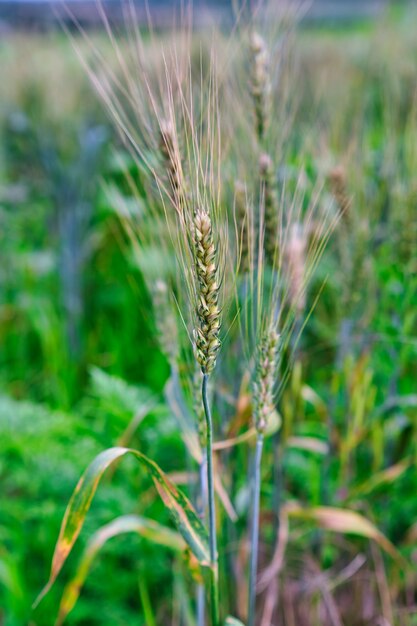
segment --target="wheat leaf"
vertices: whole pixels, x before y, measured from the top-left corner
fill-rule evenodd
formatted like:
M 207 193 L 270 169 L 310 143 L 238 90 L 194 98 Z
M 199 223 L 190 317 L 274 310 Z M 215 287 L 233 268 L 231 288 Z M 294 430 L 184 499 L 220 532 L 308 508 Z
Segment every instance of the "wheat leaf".
M 131 455 L 148 471 L 161 498 L 168 509 L 179 531 L 199 562 L 204 565 L 209 564 L 209 545 L 207 532 L 191 504 L 184 494 L 176 488 L 155 462 L 136 450 L 120 447 L 115 447 L 104 451 L 97 456 L 88 467 L 76 486 L 66 510 L 55 549 L 53 557 L 49 580 L 35 602 L 35 607 L 48 591 L 56 579 L 66 560 L 82 528 L 84 521 L 101 478 L 107 468 L 117 460 L 127 455 Z
M 75 575 L 65 588 L 60 604 L 56 625 L 60 626 L 75 605 L 96 556 L 106 542 L 116 536 L 127 533 L 136 533 L 153 542 L 167 547 L 175 551 L 181 551 L 185 549 L 186 545 L 180 534 L 151 520 L 133 515 L 127 515 L 118 518 L 96 531 L 89 541 L 87 546 L 82 556 Z

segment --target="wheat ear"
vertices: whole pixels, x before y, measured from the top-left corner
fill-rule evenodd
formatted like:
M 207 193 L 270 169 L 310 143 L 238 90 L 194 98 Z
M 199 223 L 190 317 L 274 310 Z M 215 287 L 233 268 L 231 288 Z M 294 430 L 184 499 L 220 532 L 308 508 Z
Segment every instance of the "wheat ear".
M 279 340 L 279 335 L 272 325 L 261 339 L 258 349 L 257 361 L 255 379 L 253 386 L 253 412 L 255 424 L 257 432 L 263 434 L 268 424 L 269 417 L 274 410 L 274 394 L 275 378 L 277 367 L 277 355 Z
M 261 188 L 264 210 L 264 241 L 265 261 L 271 267 L 275 267 L 277 262 L 278 250 L 279 214 L 278 198 L 276 188 L 273 164 L 271 157 L 265 153 L 259 158 L 259 165 L 261 184 Z
M 209 375 L 215 367 L 216 358 L 220 345 L 219 335 L 221 319 L 219 303 L 219 291 L 216 247 L 214 243 L 211 218 L 206 210 L 199 210 L 195 213 L 193 222 L 194 230 L 194 240 L 195 272 L 197 280 L 197 287 L 196 291 L 197 299 L 197 324 L 194 330 L 194 343 L 196 359 L 200 365 L 203 374 Z
M 270 103 L 271 86 L 269 68 L 269 55 L 267 47 L 264 40 L 258 33 L 254 32 L 251 37 L 250 45 L 252 60 L 251 83 L 251 92 L 254 106 L 256 126 L 256 130 L 259 141 L 263 140 L 269 123 Z

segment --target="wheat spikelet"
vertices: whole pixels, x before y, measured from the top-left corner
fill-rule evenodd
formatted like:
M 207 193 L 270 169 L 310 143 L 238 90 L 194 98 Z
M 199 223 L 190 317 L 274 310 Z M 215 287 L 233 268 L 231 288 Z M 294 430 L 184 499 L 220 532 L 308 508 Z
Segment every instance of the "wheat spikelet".
M 266 263 L 272 267 L 276 265 L 279 224 L 278 196 L 276 192 L 272 160 L 268 154 L 265 153 L 260 156 L 259 164 L 264 210 L 264 243 L 265 259 Z
M 263 140 L 269 121 L 271 87 L 269 69 L 269 54 L 264 40 L 258 33 L 254 32 L 251 37 L 250 45 L 252 57 L 251 88 L 251 92 L 254 106 L 256 125 L 256 130 L 259 141 Z
M 273 326 L 270 326 L 261 338 L 258 347 L 255 380 L 253 386 L 253 409 L 255 425 L 258 432 L 263 433 L 267 426 L 269 418 L 274 410 L 274 391 L 275 377 L 277 369 L 277 362 L 279 335 Z
M 193 222 L 194 252 L 195 264 L 197 307 L 196 313 L 197 317 L 197 324 L 194 330 L 194 340 L 195 354 L 203 374 L 210 374 L 215 365 L 217 352 L 220 346 L 219 333 L 220 327 L 219 288 L 217 276 L 218 272 L 216 261 L 216 249 L 214 244 L 211 218 L 206 210 L 202 209 L 196 211 Z

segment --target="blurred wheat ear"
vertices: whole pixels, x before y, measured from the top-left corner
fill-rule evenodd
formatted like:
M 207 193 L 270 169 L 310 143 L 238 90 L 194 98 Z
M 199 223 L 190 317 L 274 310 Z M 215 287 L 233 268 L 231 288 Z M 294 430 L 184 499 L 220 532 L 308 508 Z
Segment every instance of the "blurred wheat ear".
M 279 211 L 278 198 L 276 188 L 274 168 L 271 157 L 264 152 L 259 159 L 259 165 L 261 185 L 261 203 L 264 209 L 263 214 L 264 238 L 264 250 L 265 262 L 272 268 L 276 268 L 279 254 L 278 248 L 279 230 L 280 226 L 279 219 Z
M 256 129 L 259 141 L 263 141 L 268 126 L 270 113 L 270 105 L 271 87 L 269 69 L 269 53 L 265 41 L 258 32 L 252 32 L 250 40 L 250 45 L 252 69 L 251 74 L 251 91 L 254 104 Z

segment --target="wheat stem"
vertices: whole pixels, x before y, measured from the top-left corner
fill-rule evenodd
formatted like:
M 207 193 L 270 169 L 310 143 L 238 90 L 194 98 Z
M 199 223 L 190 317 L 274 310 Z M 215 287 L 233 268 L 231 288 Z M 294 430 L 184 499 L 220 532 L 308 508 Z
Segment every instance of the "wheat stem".
M 207 452 L 204 446 L 202 450 L 202 456 L 199 468 L 199 485 L 200 491 L 199 495 L 198 512 L 203 524 L 205 519 L 207 507 Z M 203 583 L 199 583 L 197 587 L 197 626 L 205 626 L 205 591 Z
M 205 626 L 205 594 L 204 585 L 199 583 L 197 587 L 197 626 Z
M 198 511 L 201 520 L 204 524 L 207 508 L 207 450 L 203 447 L 199 470 L 199 479 L 200 487 Z M 197 626 L 205 626 L 206 620 L 206 602 L 204 586 L 201 582 L 197 587 Z M 206 441 L 204 437 L 204 442 Z
M 248 626 L 255 626 L 256 596 L 256 586 L 259 540 L 259 523 L 260 501 L 261 475 L 261 463 L 264 437 L 263 433 L 258 433 L 257 437 L 254 464 L 254 470 L 252 484 L 252 498 L 253 506 L 250 543 L 251 548 L 249 574 L 248 605 Z
M 202 395 L 207 427 L 207 439 L 206 443 L 207 459 L 207 480 L 208 494 L 209 518 L 210 565 L 211 567 L 210 582 L 210 594 L 211 616 L 212 626 L 219 626 L 220 622 L 219 611 L 218 563 L 216 527 L 216 517 L 214 487 L 213 458 L 212 445 L 213 429 L 211 412 L 208 400 L 208 383 L 209 375 L 204 372 L 202 383 Z

